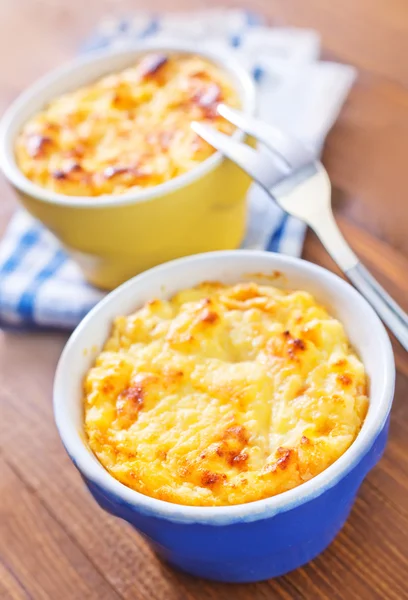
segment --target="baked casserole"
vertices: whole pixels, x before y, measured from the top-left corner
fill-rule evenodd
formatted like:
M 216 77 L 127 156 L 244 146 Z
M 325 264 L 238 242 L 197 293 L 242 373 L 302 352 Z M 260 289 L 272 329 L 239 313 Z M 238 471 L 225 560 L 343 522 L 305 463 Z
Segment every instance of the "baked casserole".
M 235 107 L 239 105 L 238 95 L 227 75 L 222 69 L 203 57 L 187 54 L 168 54 L 155 52 L 144 55 L 126 70 L 103 77 L 91 84 L 52 100 L 44 110 L 33 117 L 26 123 L 16 141 L 15 149 L 17 164 L 24 175 L 34 183 L 60 194 L 75 196 L 92 196 L 125 194 L 163 183 L 193 169 L 215 151 L 191 130 L 190 124 L 193 120 L 210 122 L 221 131 L 232 134 L 233 126 L 217 115 L 216 106 L 220 101 Z
M 209 506 L 241 504 L 269 497 L 298 486 L 323 471 L 345 452 L 359 433 L 368 408 L 367 379 L 363 365 L 351 347 L 342 325 L 305 291 L 284 291 L 271 286 L 243 283 L 230 286 L 217 283 L 204 283 L 195 288 L 182 291 L 169 300 L 152 300 L 131 315 L 117 317 L 106 345 L 85 378 L 85 428 L 91 450 L 111 475 L 134 490 L 162 500 L 186 505 Z

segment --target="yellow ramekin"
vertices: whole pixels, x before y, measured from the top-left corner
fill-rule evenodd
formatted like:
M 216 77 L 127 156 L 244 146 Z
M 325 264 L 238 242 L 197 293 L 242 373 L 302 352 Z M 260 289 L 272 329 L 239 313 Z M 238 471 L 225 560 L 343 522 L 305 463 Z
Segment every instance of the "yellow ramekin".
M 168 43 L 162 45 L 143 42 L 126 49 L 93 53 L 51 73 L 32 86 L 18 98 L 3 117 L 0 127 L 0 163 L 6 177 L 15 189 L 25 208 L 50 229 L 81 268 L 88 281 L 101 288 L 111 289 L 143 270 L 177 257 L 213 250 L 232 249 L 238 247 L 244 236 L 246 217 L 246 194 L 250 181 L 240 169 L 217 153 L 189 172 L 162 184 L 136 193 L 95 197 L 77 197 L 54 193 L 31 182 L 21 173 L 15 161 L 14 146 L 16 137 L 24 123 L 54 97 L 88 83 L 108 73 L 118 71 L 130 65 L 135 58 L 149 50 L 200 54 L 220 66 L 229 75 L 239 94 L 243 111 L 253 115 L 255 108 L 255 88 L 251 77 L 228 51 L 216 54 L 206 49 L 202 50 L 188 44 Z M 239 139 L 243 139 L 243 132 L 237 131 L 234 135 Z

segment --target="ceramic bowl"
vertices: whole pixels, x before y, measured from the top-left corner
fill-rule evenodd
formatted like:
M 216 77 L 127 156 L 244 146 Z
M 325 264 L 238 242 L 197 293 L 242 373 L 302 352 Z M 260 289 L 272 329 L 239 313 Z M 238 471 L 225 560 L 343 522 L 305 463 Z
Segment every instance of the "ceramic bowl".
M 326 270 L 305 261 L 271 253 L 251 251 L 229 251 L 203 254 L 173 261 L 137 276 L 110 294 L 93 309 L 77 328 L 64 349 L 57 370 L 54 389 L 54 407 L 57 426 L 66 449 L 98 504 L 110 513 L 127 521 L 145 537 L 161 557 L 176 567 L 198 576 L 229 582 L 244 582 L 257 581 L 281 575 L 309 561 L 325 549 L 342 527 L 351 509 L 361 482 L 382 455 L 387 439 L 388 421 L 393 397 L 395 372 L 393 354 L 388 336 L 381 322 L 371 307 L 348 283 Z M 348 336 L 364 364 L 370 381 L 370 403 L 367 417 L 355 442 L 336 462 L 316 477 L 296 488 L 273 497 L 245 504 L 221 507 L 198 507 L 177 505 L 143 495 L 125 486 L 111 476 L 97 460 L 88 446 L 83 429 L 83 379 L 108 336 L 113 318 L 118 315 L 130 313 L 152 298 L 168 298 L 181 289 L 193 286 L 204 280 L 214 280 L 230 283 L 247 280 L 268 283 L 277 270 L 281 275 L 273 281 L 276 286 L 308 290 L 345 325 Z
M 79 265 L 90 282 L 101 288 L 111 289 L 138 273 L 153 266 L 178 257 L 211 250 L 235 248 L 240 245 L 245 232 L 246 210 L 246 193 L 250 183 L 248 176 L 234 164 L 216 153 L 187 173 L 157 186 L 133 193 L 92 197 L 77 197 L 54 193 L 31 182 L 21 173 L 15 161 L 14 150 L 15 139 L 25 122 L 55 97 L 89 83 L 108 73 L 119 71 L 133 63 L 137 57 L 149 51 L 191 53 L 202 55 L 221 67 L 229 76 L 236 88 L 244 113 L 253 114 L 255 110 L 255 90 L 252 78 L 229 51 L 214 53 L 208 50 L 197 51 L 195 46 L 179 43 L 154 44 L 145 41 L 126 49 L 93 53 L 81 58 L 41 79 L 17 99 L 4 116 L 0 125 L 0 165 L 6 177 L 15 189 L 24 207 L 51 230 Z M 243 138 L 242 132 L 236 131 L 237 140 Z

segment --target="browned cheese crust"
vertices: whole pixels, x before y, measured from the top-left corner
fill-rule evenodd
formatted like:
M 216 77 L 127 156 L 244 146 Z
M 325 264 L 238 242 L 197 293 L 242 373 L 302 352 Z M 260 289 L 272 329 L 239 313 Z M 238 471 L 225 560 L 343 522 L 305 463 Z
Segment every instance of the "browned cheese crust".
M 342 324 L 334 318 L 307 293 L 302 291 L 285 292 L 272 287 L 245 283 L 229 286 L 206 282 L 194 289 L 182 291 L 169 301 L 153 300 L 129 316 L 120 316 L 115 320 L 110 338 L 85 380 L 85 424 L 90 447 L 110 474 L 126 485 L 144 494 L 167 501 L 188 505 L 209 506 L 238 504 L 266 498 L 298 486 L 323 471 L 344 453 L 355 439 L 363 423 L 368 405 L 365 369 L 349 343 Z

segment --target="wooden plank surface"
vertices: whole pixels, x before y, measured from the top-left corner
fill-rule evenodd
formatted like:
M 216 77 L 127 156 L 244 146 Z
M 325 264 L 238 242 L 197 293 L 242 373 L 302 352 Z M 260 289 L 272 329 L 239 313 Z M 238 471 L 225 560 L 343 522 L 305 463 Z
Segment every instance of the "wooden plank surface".
M 67 335 L 61 333 L 0 333 L 0 598 L 70 600 L 117 598 L 147 600 L 216 599 L 374 599 L 400 600 L 408 597 L 406 578 L 408 564 L 408 356 L 394 343 L 398 370 L 396 396 L 392 415 L 390 439 L 385 456 L 364 482 L 348 523 L 330 548 L 308 566 L 273 581 L 242 586 L 207 583 L 174 571 L 157 560 L 145 543 L 130 527 L 103 513 L 91 499 L 60 444 L 52 419 L 51 392 L 54 369 Z M 355 64 L 360 70 L 360 77 L 327 143 L 324 159 L 335 187 L 335 206 L 340 225 L 355 250 L 401 304 L 408 308 L 408 204 L 406 200 L 408 143 L 408 6 L 405 0 L 344 0 L 341 4 L 319 0 L 253 0 L 232 3 L 257 10 L 278 26 L 291 25 L 318 28 L 322 35 L 325 57 Z M 79 43 L 106 12 L 124 12 L 143 8 L 142 2 L 87 0 L 86 11 L 81 0 L 15 0 L 0 2 L 0 52 L 1 60 L 0 111 L 29 83 L 76 52 Z M 304 257 L 335 270 L 332 261 L 324 252 L 313 234 L 307 236 Z M 1 181 L 0 236 L 15 208 L 14 196 Z M 176 0 L 171 8 L 183 10 L 215 6 L 216 2 Z M 166 0 L 150 2 L 151 10 L 168 9 Z

